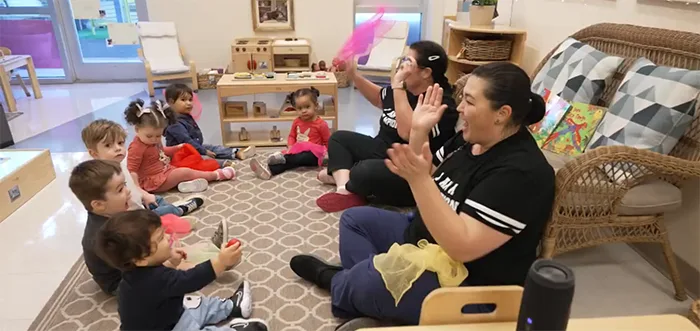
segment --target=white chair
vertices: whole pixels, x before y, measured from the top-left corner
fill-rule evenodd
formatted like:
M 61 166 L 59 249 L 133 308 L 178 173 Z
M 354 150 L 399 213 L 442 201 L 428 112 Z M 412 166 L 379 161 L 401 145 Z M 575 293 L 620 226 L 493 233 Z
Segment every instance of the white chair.
M 141 47 L 138 51 L 139 56 L 144 62 L 149 93 L 152 98 L 155 94 L 154 81 L 158 81 L 180 79 L 192 79 L 192 90 L 198 90 L 197 73 L 195 63 L 189 60 L 188 66 L 185 61 L 185 52 L 179 44 L 175 24 L 172 22 L 138 22 L 138 28 Z
M 357 71 L 368 76 L 392 77 L 394 74 L 401 58 L 406 55 L 408 48 L 406 44 L 408 36 L 409 27 L 408 22 L 402 21 L 396 21 L 392 28 L 381 38 L 370 52 L 366 65 L 358 65 Z

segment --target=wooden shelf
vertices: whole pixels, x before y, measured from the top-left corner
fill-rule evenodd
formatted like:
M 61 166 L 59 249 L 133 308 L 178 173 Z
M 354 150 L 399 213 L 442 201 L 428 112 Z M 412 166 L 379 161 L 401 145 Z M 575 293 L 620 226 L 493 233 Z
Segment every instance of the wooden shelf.
M 287 146 L 287 137 L 289 133 L 289 130 L 281 130 L 281 140 L 277 142 L 274 142 L 269 139 L 269 131 L 248 130 L 249 136 L 251 139 L 247 141 L 242 141 L 238 140 L 238 131 L 229 130 L 224 133 L 224 136 L 223 144 L 228 147 L 246 147 L 250 146 L 263 147 L 268 147 Z
M 294 116 L 282 116 L 275 118 L 264 116 L 249 116 L 245 117 L 242 116 L 238 117 L 227 117 L 223 118 L 223 121 L 229 123 L 240 123 L 263 122 L 291 122 L 293 121 L 298 117 Z M 324 120 L 328 120 L 335 121 L 338 117 L 335 115 L 323 115 L 319 117 Z
M 286 67 L 276 66 L 275 69 L 276 72 L 300 72 L 309 71 L 311 70 L 310 67 Z

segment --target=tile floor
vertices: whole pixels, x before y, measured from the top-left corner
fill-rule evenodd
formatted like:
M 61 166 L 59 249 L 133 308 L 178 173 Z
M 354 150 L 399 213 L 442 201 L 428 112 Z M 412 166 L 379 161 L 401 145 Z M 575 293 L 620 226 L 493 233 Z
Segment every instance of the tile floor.
M 45 95 L 61 95 L 54 100 L 22 101 L 25 114 L 10 122 L 17 141 L 16 148 L 51 148 L 57 178 L 29 202 L 0 224 L 0 302 L 0 331 L 26 330 L 81 253 L 80 245 L 86 213 L 67 187 L 68 176 L 72 167 L 88 157 L 80 140 L 80 128 L 94 119 L 105 117 L 122 122 L 123 108 L 132 96 L 146 98 L 142 84 L 81 84 L 44 87 Z M 672 313 L 685 314 L 691 301 L 679 302 L 673 299 L 671 283 L 626 245 L 609 245 L 601 247 L 583 250 L 557 258 L 574 269 L 577 280 L 577 288 L 572 313 L 573 317 L 616 316 Z M 342 89 L 340 95 L 340 128 L 370 134 L 377 131 L 377 112 L 353 89 Z M 205 110 L 200 121 L 206 140 L 216 142 L 221 139 L 213 91 L 203 91 L 200 95 Z M 280 96 L 256 96 L 257 100 L 280 100 Z

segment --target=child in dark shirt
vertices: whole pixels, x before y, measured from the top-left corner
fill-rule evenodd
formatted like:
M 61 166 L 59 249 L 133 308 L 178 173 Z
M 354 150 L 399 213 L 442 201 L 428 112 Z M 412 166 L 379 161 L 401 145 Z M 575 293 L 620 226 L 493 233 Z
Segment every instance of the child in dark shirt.
M 122 278 L 121 271 L 109 265 L 96 255 L 94 247 L 94 240 L 98 231 L 109 217 L 128 210 L 131 199 L 131 192 L 126 186 L 125 176 L 119 163 L 105 160 L 90 160 L 80 164 L 73 169 L 69 181 L 69 185 L 72 191 L 88 211 L 88 216 L 82 240 L 83 256 L 87 267 L 94 280 L 103 291 L 109 294 L 115 294 Z
M 184 251 L 171 248 L 168 236 L 165 234 L 159 217 L 151 211 L 143 210 L 135 210 L 118 214 L 110 218 L 97 234 L 96 247 L 99 254 L 111 265 L 123 271 L 123 280 L 119 290 L 118 307 L 121 323 L 120 330 L 163 330 L 184 331 L 189 330 L 230 331 L 267 330 L 265 323 L 259 320 L 241 320 L 250 316 L 252 307 L 250 289 L 246 280 L 241 284 L 232 297 L 226 299 L 211 297 L 186 296 L 186 294 L 200 290 L 213 281 L 228 268 L 240 263 L 242 250 L 239 242 L 227 248 L 223 244 L 220 253 L 212 259 L 201 263 L 186 271 L 173 269 L 178 266 L 184 257 Z M 225 327 L 218 327 L 214 325 L 232 317 L 237 317 Z

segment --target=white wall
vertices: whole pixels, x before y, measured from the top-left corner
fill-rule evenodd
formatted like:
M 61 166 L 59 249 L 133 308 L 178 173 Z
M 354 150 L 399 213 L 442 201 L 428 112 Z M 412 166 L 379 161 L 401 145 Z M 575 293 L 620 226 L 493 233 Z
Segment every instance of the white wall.
M 176 23 L 180 40 L 189 57 L 196 62 L 198 68 L 225 67 L 230 61 L 230 45 L 234 39 L 249 37 L 289 37 L 293 36 L 310 39 L 312 43 L 313 61 L 324 60 L 329 63 L 352 31 L 354 24 L 354 11 L 353 0 L 294 0 L 295 22 L 295 31 L 268 33 L 254 33 L 252 24 L 251 1 L 247 0 L 147 0 L 149 21 L 171 21 Z

